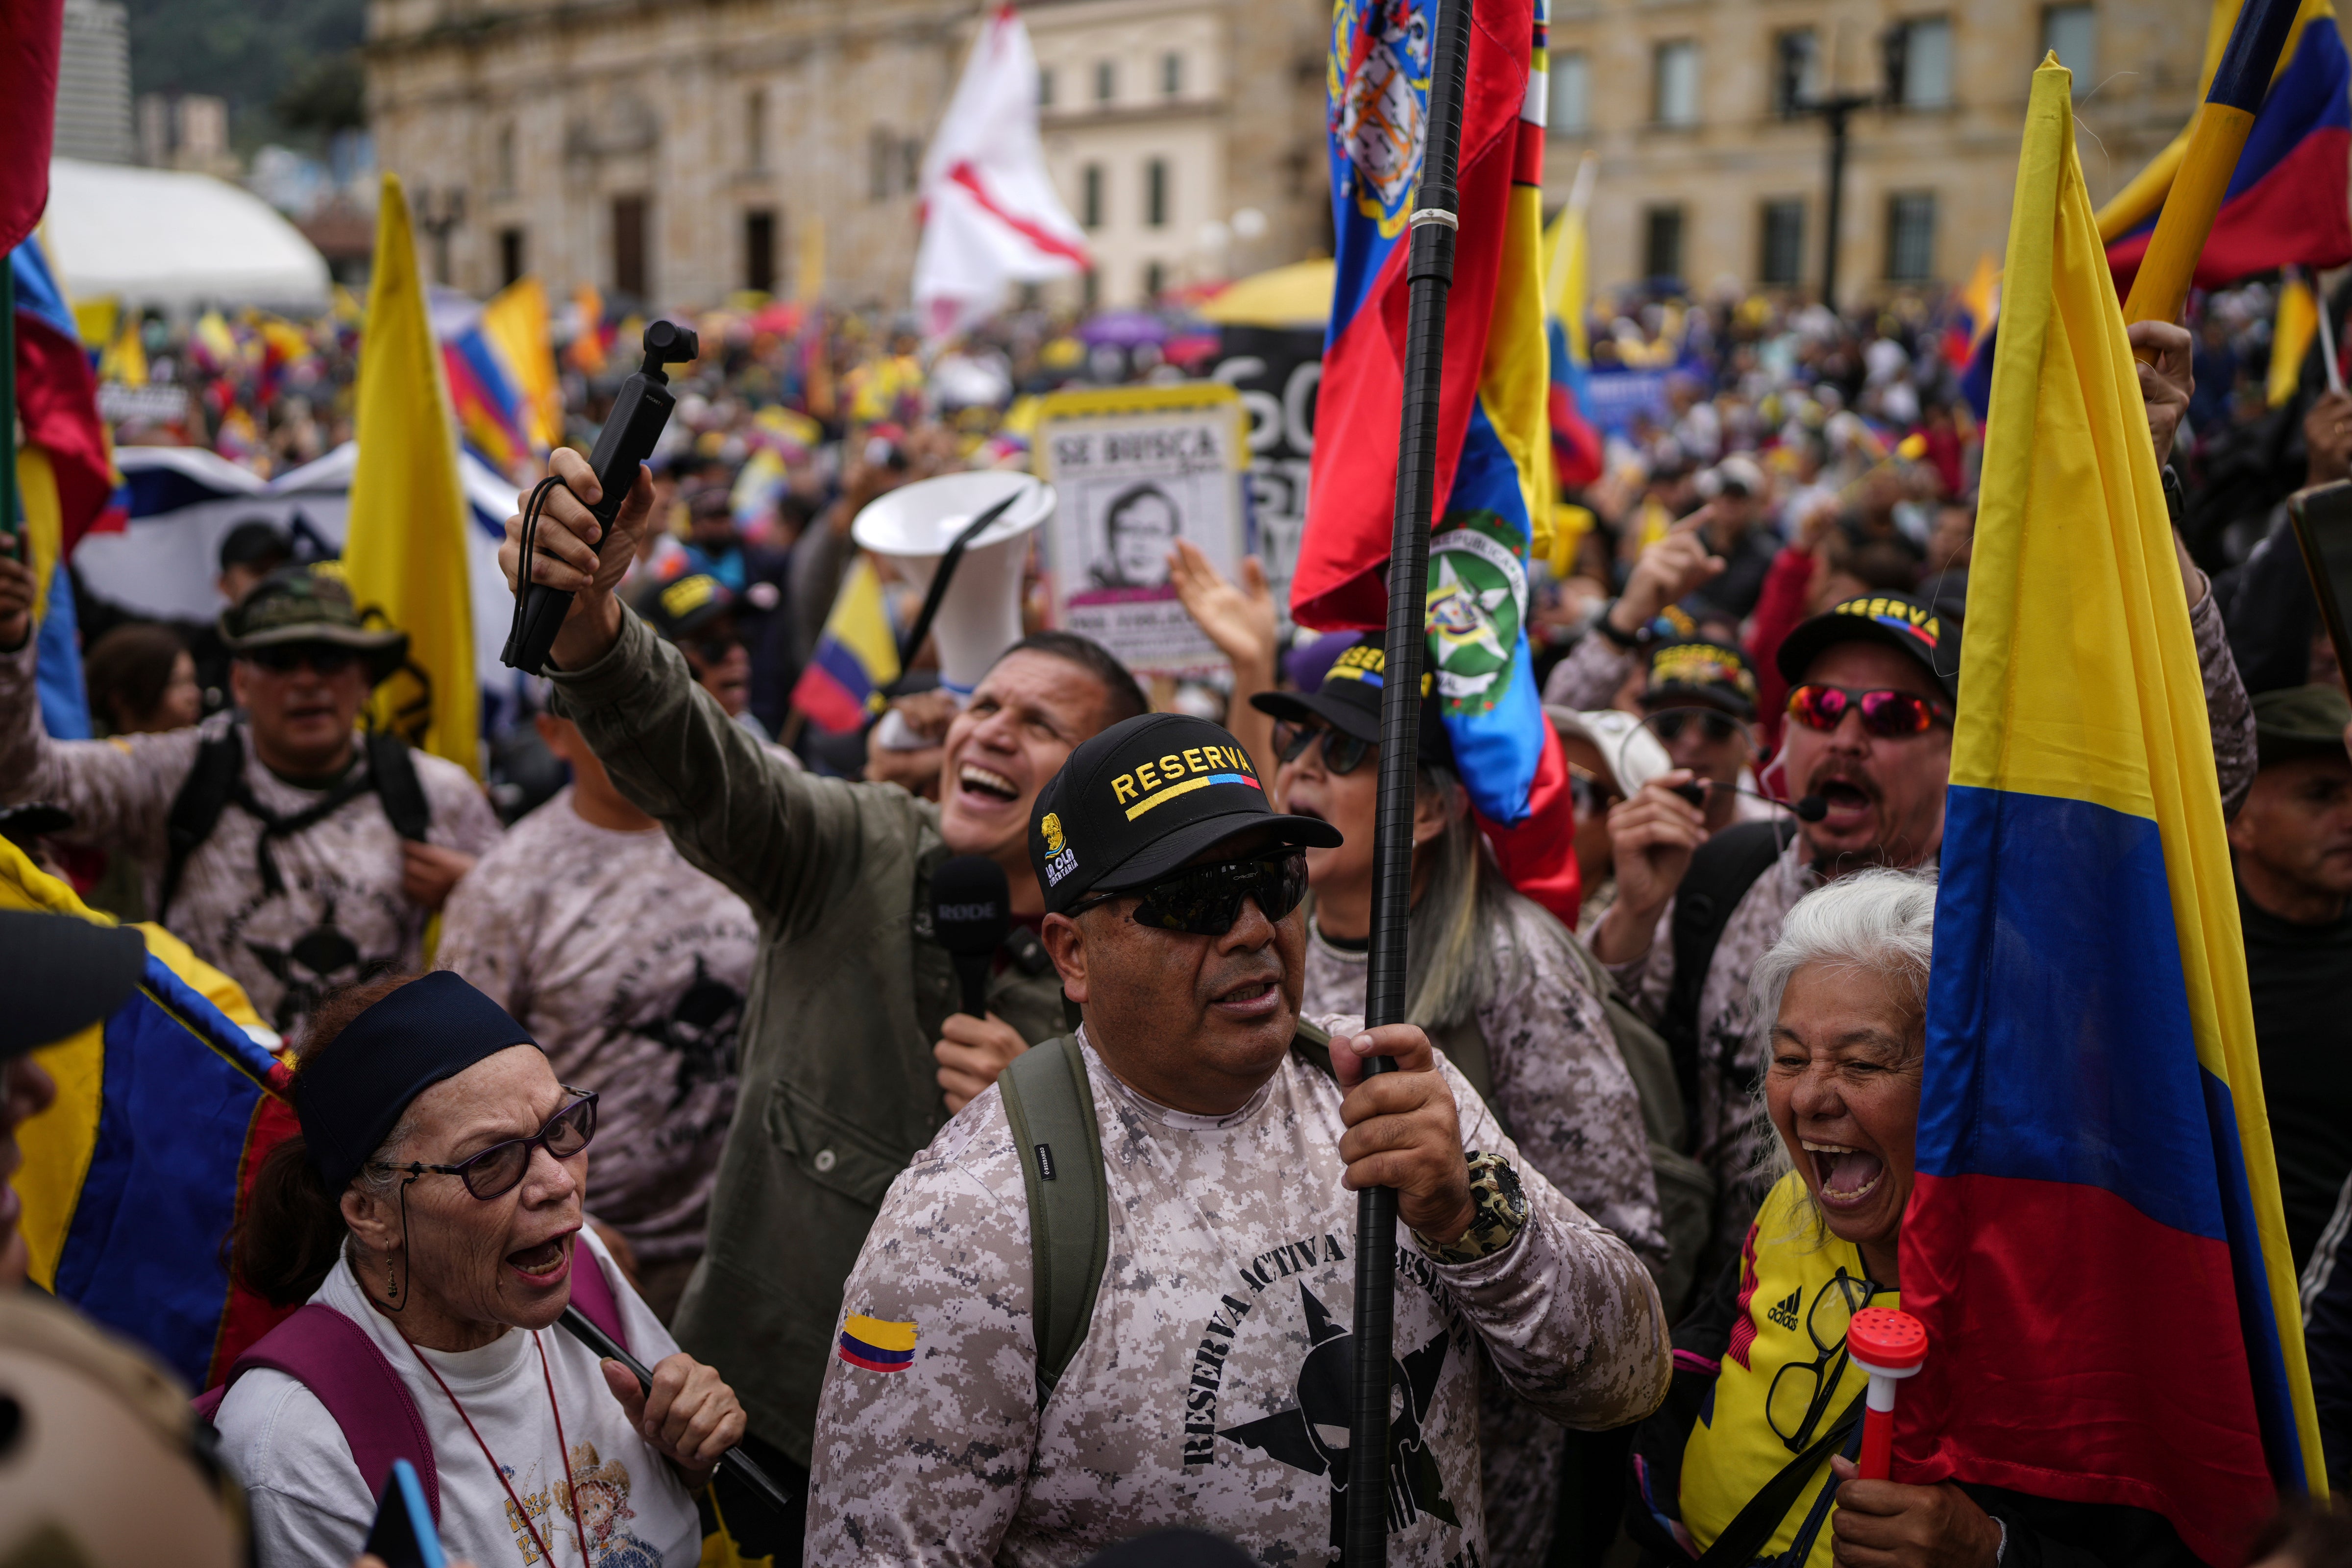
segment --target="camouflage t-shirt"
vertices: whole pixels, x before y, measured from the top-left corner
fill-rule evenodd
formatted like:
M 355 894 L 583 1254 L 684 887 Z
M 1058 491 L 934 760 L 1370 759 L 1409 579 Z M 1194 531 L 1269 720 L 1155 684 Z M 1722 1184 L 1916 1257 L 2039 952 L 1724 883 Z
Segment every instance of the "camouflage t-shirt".
M 1665 1267 L 1666 1244 L 1639 1098 L 1601 1006 L 1573 959 L 1558 945 L 1566 933 L 1528 929 L 1549 917 L 1531 907 L 1513 910 L 1515 928 L 1496 939 L 1526 959 L 1509 987 L 1477 1012 L 1496 1109 L 1510 1124 L 1521 1153 L 1576 1205 L 1613 1231 L 1654 1270 Z M 1492 1384 L 1480 1390 L 1479 1447 L 1486 1510 L 1486 1561 L 1496 1568 L 1540 1563 L 1549 1548 L 1559 1490 L 1561 1430 Z M 1307 990 L 1298 1005 L 1309 1014 L 1362 1011 L 1370 953 L 1334 947 L 1310 926 L 1307 942 Z
M 262 824 L 235 803 L 226 806 L 211 834 L 190 856 L 168 912 L 159 908 L 171 806 L 194 764 L 200 743 L 227 729 L 230 717 L 217 714 L 200 726 L 96 742 L 58 742 L 46 735 L 35 700 L 30 643 L 25 651 L 0 655 L 0 804 L 46 799 L 67 807 L 77 819 L 68 842 L 93 845 L 138 863 L 153 918 L 243 986 L 262 1018 L 281 1035 L 294 1034 L 321 992 L 356 981 L 421 967 L 426 911 L 404 894 L 401 842 L 373 791 L 362 792 L 310 827 L 269 841 L 282 889 L 270 891 L 258 867 Z M 499 842 L 500 828 L 479 786 L 457 764 L 420 752 L 411 756 L 430 815 L 428 842 L 478 856 Z M 285 783 L 254 755 L 250 733 L 239 729 L 245 757 L 242 781 L 258 805 L 281 820 L 310 809 L 328 793 Z
M 1111 1256 L 1086 1335 L 1048 1403 L 1037 1407 L 1029 1218 L 1018 1159 L 996 1089 L 974 1100 L 894 1184 L 849 1281 L 815 1433 L 806 1556 L 813 1563 L 1062 1564 L 1154 1527 L 1184 1524 L 1216 1531 L 1266 1563 L 1336 1562 L 1351 1394 L 1355 1195 L 1343 1189 L 1339 1087 L 1294 1054 L 1241 1110 L 1218 1119 L 1173 1112 L 1127 1089 L 1087 1049 L 1108 1174 Z M 1468 1265 L 1436 1264 L 1401 1229 L 1396 1257 L 1390 1563 L 1433 1568 L 1486 1561 L 1476 1434 L 1479 1368 L 1493 1367 L 1525 1402 L 1564 1424 L 1598 1429 L 1634 1421 L 1660 1403 L 1670 1374 L 1666 1331 L 1655 1289 L 1633 1253 L 1517 1159 L 1514 1147 L 1452 1069 L 1465 1149 L 1497 1152 L 1519 1163 L 1531 1212 L 1526 1229 L 1498 1251 Z
M 663 830 L 614 831 L 582 820 L 567 787 L 514 826 L 503 843 L 477 865 L 448 900 L 436 960 L 499 1002 L 534 1034 L 563 1083 L 600 1093 L 598 1132 L 591 1154 L 587 1207 L 623 1232 L 643 1262 L 689 1258 L 701 1253 L 709 1196 L 736 1096 L 738 1032 L 757 944 L 757 925 L 743 901 L 684 860 Z

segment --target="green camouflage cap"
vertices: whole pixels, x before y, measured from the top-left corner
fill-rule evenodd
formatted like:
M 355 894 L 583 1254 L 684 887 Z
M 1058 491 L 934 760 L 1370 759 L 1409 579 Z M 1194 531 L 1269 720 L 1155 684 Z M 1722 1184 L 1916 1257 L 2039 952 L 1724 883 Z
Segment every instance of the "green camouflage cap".
M 2345 730 L 2352 721 L 2352 703 L 2342 689 L 2331 685 L 2314 684 L 2262 692 L 2252 698 L 2258 741 L 2258 765 L 2266 766 L 2315 754 L 2345 758 Z
M 241 602 L 221 614 L 218 626 L 225 644 L 236 655 L 271 646 L 327 643 L 366 653 L 372 679 L 380 681 L 399 668 L 407 655 L 408 635 L 380 623 L 373 627 L 356 605 L 339 562 L 280 567 L 254 586 Z

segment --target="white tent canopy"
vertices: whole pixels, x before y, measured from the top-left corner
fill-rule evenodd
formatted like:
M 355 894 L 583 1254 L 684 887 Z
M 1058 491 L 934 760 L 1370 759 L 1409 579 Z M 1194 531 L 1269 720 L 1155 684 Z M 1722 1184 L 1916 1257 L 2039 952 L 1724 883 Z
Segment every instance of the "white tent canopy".
M 291 309 L 320 309 L 330 299 L 330 272 L 321 254 L 293 225 L 256 195 L 212 176 L 58 158 L 52 161 L 50 194 L 41 234 L 64 289 L 76 300 L 116 296 L 128 308 L 159 307 L 176 316 L 207 305 L 263 305 Z

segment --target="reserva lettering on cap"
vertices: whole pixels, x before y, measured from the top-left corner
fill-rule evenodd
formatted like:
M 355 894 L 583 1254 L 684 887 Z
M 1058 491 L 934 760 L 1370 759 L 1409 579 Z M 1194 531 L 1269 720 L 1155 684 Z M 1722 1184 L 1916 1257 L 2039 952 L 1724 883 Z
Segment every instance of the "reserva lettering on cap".
M 1375 687 L 1384 685 L 1385 650 L 1377 645 L 1359 645 L 1341 651 L 1327 673 L 1326 679 L 1339 679 L 1359 680 Z
M 1197 747 L 1138 764 L 1132 772 L 1119 774 L 1111 781 L 1115 805 L 1124 806 L 1129 821 L 1167 799 L 1214 784 L 1233 784 L 1263 790 L 1246 752 L 1242 748 L 1215 745 Z

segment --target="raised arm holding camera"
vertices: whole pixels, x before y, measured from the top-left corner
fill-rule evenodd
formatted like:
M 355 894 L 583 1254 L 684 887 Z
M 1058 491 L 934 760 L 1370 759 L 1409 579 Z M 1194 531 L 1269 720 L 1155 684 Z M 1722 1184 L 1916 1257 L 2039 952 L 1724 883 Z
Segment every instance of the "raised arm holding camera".
M 696 685 L 685 660 L 613 595 L 650 513 L 651 484 L 642 473 L 606 537 L 589 510 L 602 494 L 585 459 L 559 450 L 551 470 L 570 487 L 551 491 L 540 524 L 531 580 L 576 596 L 551 647 L 555 711 L 573 721 L 624 795 L 663 825 L 685 857 L 746 900 L 762 932 L 740 1034 L 739 1108 L 712 1194 L 708 1250 L 676 1318 L 680 1342 L 726 1371 L 743 1397 L 756 1442 L 795 1464 L 805 1462 L 843 1283 L 889 1183 L 948 1119 L 947 1089 L 969 1092 L 1025 1047 L 1066 1027 L 1060 983 L 1035 931 L 1045 906 L 1024 842 L 1035 794 L 1083 739 L 1147 706 L 1129 675 L 1096 644 L 1058 632 L 1026 638 L 1003 653 L 948 729 L 937 805 L 888 784 L 852 784 L 788 770 Z M 987 1016 L 964 1013 L 953 957 L 933 939 L 931 879 L 956 855 L 983 855 L 1003 868 L 1014 924 L 986 983 Z M 514 518 L 500 558 L 513 581 L 521 519 Z

